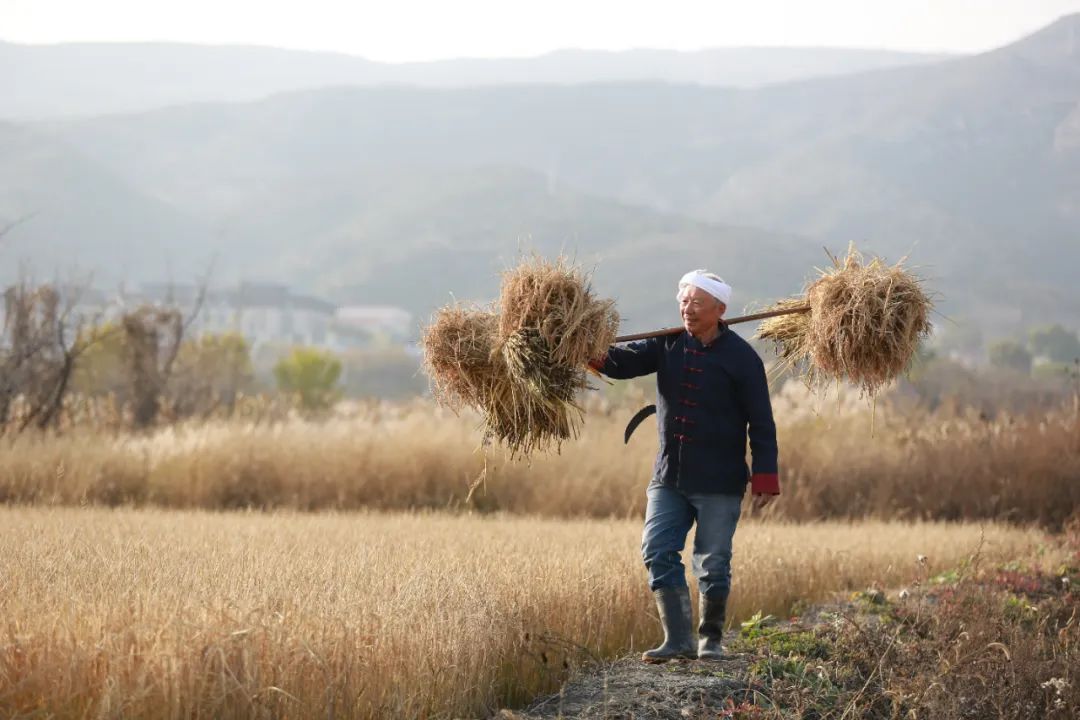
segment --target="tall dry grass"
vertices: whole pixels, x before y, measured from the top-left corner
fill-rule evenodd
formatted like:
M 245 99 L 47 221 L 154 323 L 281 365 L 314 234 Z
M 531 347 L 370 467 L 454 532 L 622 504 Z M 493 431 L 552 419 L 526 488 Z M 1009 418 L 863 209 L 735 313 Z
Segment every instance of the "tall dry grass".
M 0 717 L 195 718 L 307 717 L 365 718 L 478 716 L 498 705 L 523 701 L 557 685 L 567 663 L 642 648 L 660 635 L 637 550 L 640 524 L 632 521 L 575 521 L 439 515 L 212 513 L 147 510 L 0 508 Z M 797 525 L 745 522 L 737 532 L 734 565 L 733 621 L 759 610 L 784 614 L 795 600 L 815 600 L 831 590 L 904 583 L 927 570 L 916 566 L 916 554 L 928 554 L 931 572 L 958 564 L 980 547 L 984 563 L 1028 553 L 1041 539 L 1039 532 L 1001 526 L 878 523 Z
M 128 504 L 183 508 L 403 509 L 464 507 L 559 517 L 639 517 L 657 443 L 651 421 L 624 447 L 621 429 L 633 406 L 593 403 L 580 438 L 565 445 L 561 454 L 536 457 L 531 464 L 512 462 L 498 451 L 480 449 L 479 418 L 468 414 L 458 417 L 422 401 L 410 404 L 362 406 L 348 416 L 319 422 L 296 419 L 275 423 L 237 420 L 179 424 L 144 435 L 77 430 L 61 435 L 25 435 L 0 440 L 0 502 L 55 505 Z M 814 400 L 790 384 L 773 402 L 779 426 L 783 496 L 773 512 L 789 519 L 851 518 L 996 519 L 1058 527 L 1077 509 L 1080 493 L 1080 414 L 1070 406 L 1039 416 L 988 416 L 894 409 L 883 403 L 875 411 L 853 398 Z

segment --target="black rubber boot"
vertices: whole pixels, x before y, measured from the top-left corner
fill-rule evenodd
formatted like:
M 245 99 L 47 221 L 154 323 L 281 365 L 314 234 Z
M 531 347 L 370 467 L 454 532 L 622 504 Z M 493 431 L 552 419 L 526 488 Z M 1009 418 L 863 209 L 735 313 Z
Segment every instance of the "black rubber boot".
M 685 587 L 666 587 L 653 590 L 665 635 L 664 643 L 656 648 L 644 652 L 641 659 L 646 662 L 657 663 L 679 658 L 696 659 L 692 622 L 692 610 L 689 589 Z
M 724 592 L 710 596 L 699 594 L 700 606 L 699 640 L 697 657 L 702 660 L 721 660 L 724 656 L 724 649 L 722 645 L 722 636 L 725 622 L 726 608 L 728 593 Z

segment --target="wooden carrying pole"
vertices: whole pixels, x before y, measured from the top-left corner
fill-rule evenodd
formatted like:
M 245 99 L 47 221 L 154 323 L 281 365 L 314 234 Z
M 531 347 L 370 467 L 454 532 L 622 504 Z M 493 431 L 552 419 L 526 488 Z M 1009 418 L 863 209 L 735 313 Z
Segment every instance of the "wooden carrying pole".
M 810 310 L 810 305 L 767 311 L 733 318 L 723 321 L 725 325 L 729 325 L 754 321 L 787 314 L 806 312 Z M 617 343 L 678 334 L 684 331 L 684 326 L 675 327 L 616 337 L 614 342 Z

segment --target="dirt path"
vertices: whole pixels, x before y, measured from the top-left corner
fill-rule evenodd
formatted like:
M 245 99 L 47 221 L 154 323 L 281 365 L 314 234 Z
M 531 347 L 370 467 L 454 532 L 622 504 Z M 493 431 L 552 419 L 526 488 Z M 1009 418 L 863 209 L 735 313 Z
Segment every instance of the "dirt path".
M 740 654 L 719 662 L 697 661 L 676 661 L 658 665 L 645 664 L 637 657 L 629 657 L 599 668 L 593 668 L 569 679 L 560 693 L 540 700 L 525 710 L 517 712 L 503 711 L 496 717 L 502 720 L 538 720 L 552 718 L 647 718 L 681 720 L 698 717 L 715 717 L 752 697 L 755 688 L 749 679 L 750 655 Z
M 787 666 L 775 667 L 772 663 L 777 657 L 801 657 L 803 672 L 814 674 L 814 660 L 830 653 L 823 637 L 839 623 L 859 622 L 866 630 L 880 625 L 880 611 L 890 606 L 883 593 L 867 592 L 815 606 L 797 620 L 778 621 L 768 616 L 752 627 L 725 632 L 726 658 L 720 661 L 679 660 L 661 664 L 645 664 L 638 655 L 624 657 L 612 663 L 585 667 L 571 676 L 558 693 L 540 699 L 522 710 L 502 710 L 491 720 L 545 720 L 557 718 L 588 720 L 627 720 L 631 719 L 672 720 L 731 718 L 764 718 L 759 704 L 772 702 L 774 674 L 791 671 Z

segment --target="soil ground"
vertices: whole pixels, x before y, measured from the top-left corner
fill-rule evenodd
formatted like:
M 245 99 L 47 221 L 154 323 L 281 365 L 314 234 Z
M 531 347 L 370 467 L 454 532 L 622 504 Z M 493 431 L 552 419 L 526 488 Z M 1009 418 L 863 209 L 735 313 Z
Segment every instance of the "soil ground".
M 716 717 L 732 707 L 752 698 L 755 686 L 749 679 L 750 656 L 740 653 L 722 661 L 677 661 L 656 665 L 643 663 L 638 657 L 627 657 L 600 668 L 594 668 L 573 677 L 566 683 L 560 693 L 541 699 L 525 710 L 517 712 L 503 711 L 497 717 L 501 720 L 537 720 L 553 718 L 647 718 L 681 720 L 698 717 Z
M 517 711 L 501 710 L 493 720 L 545 720 L 559 718 L 622 720 L 645 718 L 656 720 L 685 720 L 689 718 L 738 717 L 737 709 L 750 704 L 768 690 L 755 676 L 751 667 L 762 658 L 762 653 L 740 639 L 738 628 L 725 631 L 726 658 L 718 661 L 680 660 L 659 664 L 643 663 L 639 655 L 627 656 L 610 663 L 582 668 L 570 677 L 558 693 L 539 699 L 528 707 Z M 875 623 L 877 618 L 864 612 L 866 603 L 839 599 L 834 602 L 820 605 L 808 610 L 798 622 L 786 621 L 769 623 L 772 636 L 807 632 L 842 615 L 859 615 Z

